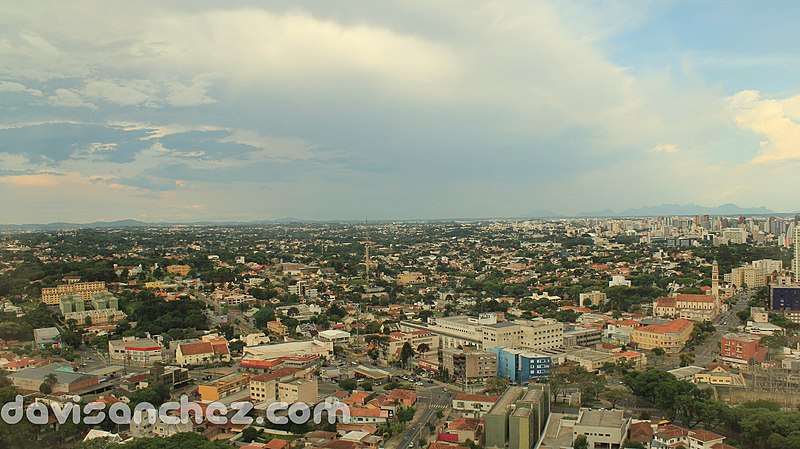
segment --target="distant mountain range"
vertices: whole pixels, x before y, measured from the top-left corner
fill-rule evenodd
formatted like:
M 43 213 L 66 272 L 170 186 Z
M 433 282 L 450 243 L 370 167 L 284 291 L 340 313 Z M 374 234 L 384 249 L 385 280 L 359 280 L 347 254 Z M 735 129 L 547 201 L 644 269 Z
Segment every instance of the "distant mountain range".
M 597 212 L 583 213 L 576 215 L 579 217 L 635 217 L 658 216 L 681 216 L 704 215 L 719 215 L 723 216 L 738 215 L 765 215 L 776 214 L 776 212 L 765 207 L 744 208 L 731 203 L 713 207 L 702 206 L 695 204 L 670 204 L 668 203 L 655 206 L 647 206 L 616 212 L 607 209 Z
M 298 223 L 304 221 L 294 218 L 288 217 L 274 220 L 246 221 L 209 221 L 187 222 L 148 222 L 132 219 L 128 219 L 112 221 L 100 221 L 88 223 L 78 223 L 58 222 L 43 224 L 11 224 L 7 225 L 7 229 L 20 230 L 54 230 L 77 229 L 106 228 L 137 227 L 158 227 L 185 226 L 246 225 Z
M 731 203 L 710 207 L 693 204 L 678 204 L 666 203 L 661 205 L 651 206 L 646 206 L 624 210 L 619 212 L 607 209 L 591 212 L 585 212 L 574 215 L 559 214 L 548 210 L 538 210 L 526 214 L 521 218 L 562 218 L 613 217 L 638 217 L 661 216 L 680 216 L 707 215 L 727 216 L 742 215 L 764 215 L 781 214 L 765 207 L 744 208 Z
M 517 218 L 578 218 L 674 216 L 712 215 L 725 216 L 752 215 L 780 215 L 786 213 L 780 213 L 764 207 L 745 208 L 729 203 L 713 207 L 702 206 L 695 204 L 665 204 L 629 209 L 619 212 L 608 209 L 599 211 L 582 213 L 572 216 L 557 213 L 547 210 L 537 210 Z M 273 224 L 284 224 L 310 222 L 325 222 L 325 220 L 305 220 L 288 217 L 274 220 L 244 221 L 208 221 L 186 222 L 147 222 L 131 219 L 111 221 L 100 221 L 88 223 L 77 223 L 59 222 L 43 224 L 10 224 L 4 227 L 0 225 L 0 230 L 50 230 L 104 228 L 139 227 L 203 226 L 223 226 Z M 433 221 L 448 221 L 446 220 L 429 220 Z

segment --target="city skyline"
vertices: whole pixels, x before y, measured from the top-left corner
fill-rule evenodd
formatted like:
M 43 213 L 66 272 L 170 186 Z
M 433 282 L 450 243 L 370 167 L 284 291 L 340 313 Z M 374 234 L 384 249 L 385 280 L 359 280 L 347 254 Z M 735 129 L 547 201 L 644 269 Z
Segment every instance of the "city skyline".
M 146 221 L 249 221 L 296 217 L 303 220 L 405 219 L 527 217 L 544 210 L 563 217 L 606 210 L 617 212 L 666 203 L 763 207 L 786 214 L 800 209 L 792 181 L 800 156 L 800 95 L 797 84 L 800 52 L 793 30 L 800 7 L 788 1 L 765 8 L 752 4 L 642 3 L 494 2 L 467 9 L 458 3 L 378 3 L 353 1 L 335 5 L 297 2 L 217 4 L 213 2 L 110 6 L 91 2 L 0 5 L 0 59 L 0 205 L 6 223 L 86 222 L 131 219 Z

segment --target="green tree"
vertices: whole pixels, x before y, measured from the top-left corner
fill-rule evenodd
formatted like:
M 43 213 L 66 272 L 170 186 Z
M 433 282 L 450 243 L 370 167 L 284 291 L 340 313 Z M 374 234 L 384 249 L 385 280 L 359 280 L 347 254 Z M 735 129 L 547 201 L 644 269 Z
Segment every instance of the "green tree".
M 340 379 L 338 382 L 338 386 L 343 390 L 347 390 L 345 391 L 351 392 L 357 388 L 358 388 L 358 384 L 356 380 L 354 379 L 348 378 L 344 378 L 346 379 Z
M 508 386 L 509 381 L 502 377 L 498 376 L 490 377 L 486 382 L 486 387 L 487 391 L 497 394 L 502 393 Z
M 615 408 L 617 403 L 625 397 L 625 392 L 620 389 L 609 389 L 604 392 L 604 396 L 606 400 L 610 403 L 612 408 Z
M 410 343 L 407 340 L 403 345 L 401 349 L 400 356 L 400 360 L 403 366 L 407 366 L 408 360 L 414 356 L 415 352 Z
M 58 382 L 58 377 L 53 373 L 49 373 L 51 374 L 46 375 L 42 383 L 39 388 L 39 391 L 43 394 L 51 394 L 53 391 L 53 389 Z
M 576 437 L 576 438 L 573 444 L 573 448 L 576 449 L 588 449 L 589 447 L 588 439 L 585 434 L 581 434 Z

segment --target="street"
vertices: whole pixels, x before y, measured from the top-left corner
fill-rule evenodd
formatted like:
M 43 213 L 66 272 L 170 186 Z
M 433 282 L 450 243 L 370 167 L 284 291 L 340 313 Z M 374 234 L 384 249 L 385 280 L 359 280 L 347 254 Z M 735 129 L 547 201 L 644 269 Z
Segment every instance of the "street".
M 446 410 L 452 402 L 452 394 L 449 390 L 445 391 L 442 387 L 431 387 L 424 389 L 418 389 L 418 412 L 415 420 L 409 423 L 409 427 L 401 434 L 400 440 L 396 447 L 399 449 L 406 449 L 415 446 L 417 441 L 420 437 L 426 437 L 429 433 L 428 424 L 437 420 L 436 416 L 437 412 Z
M 721 314 L 712 322 L 716 329 L 713 335 L 708 337 L 702 346 L 698 346 L 695 350 L 695 360 L 694 364 L 700 366 L 705 366 L 710 363 L 719 356 L 719 343 L 724 335 L 729 332 L 729 327 L 739 326 L 739 320 L 736 314 L 747 307 L 748 302 L 754 294 L 754 290 L 742 293 L 737 293 L 734 297 L 736 301 L 727 312 Z

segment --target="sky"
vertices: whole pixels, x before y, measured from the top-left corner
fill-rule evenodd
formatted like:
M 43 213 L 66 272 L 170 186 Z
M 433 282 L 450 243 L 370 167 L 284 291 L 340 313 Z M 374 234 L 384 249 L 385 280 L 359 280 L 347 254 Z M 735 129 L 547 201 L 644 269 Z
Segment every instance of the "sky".
M 11 223 L 86 222 L 101 220 L 188 221 L 268 220 L 288 217 L 317 220 L 519 217 L 542 211 L 567 214 L 668 203 L 764 207 L 783 212 L 800 210 L 797 181 L 800 165 L 800 2 L 700 1 L 384 1 L 0 2 L 0 220 Z

